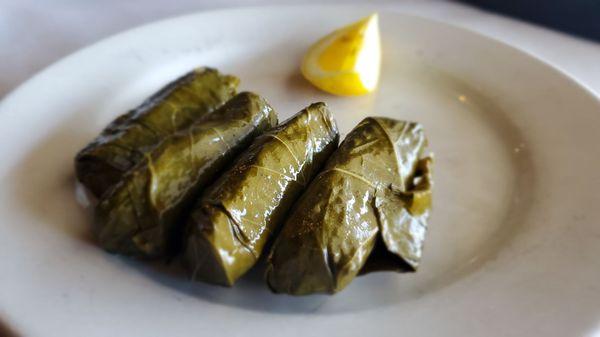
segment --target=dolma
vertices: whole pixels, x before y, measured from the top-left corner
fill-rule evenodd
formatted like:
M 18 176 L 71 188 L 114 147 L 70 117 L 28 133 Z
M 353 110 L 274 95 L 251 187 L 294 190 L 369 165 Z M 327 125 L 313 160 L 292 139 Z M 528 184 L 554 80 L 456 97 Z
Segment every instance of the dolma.
M 185 258 L 193 279 L 226 286 L 230 286 L 257 262 L 268 239 L 277 229 L 289 208 L 336 147 L 339 137 L 336 124 L 330 112 L 324 103 L 314 103 L 277 127 L 258 137 L 251 146 L 236 162 L 233 167 L 203 193 L 201 199 L 193 212 L 188 226 Z
M 360 272 L 391 269 L 413 271 L 417 269 L 421 256 L 431 198 L 431 177 L 430 170 L 431 158 L 423 158 L 427 142 L 421 125 L 385 118 L 367 118 L 351 131 L 295 205 L 274 243 L 268 258 L 266 274 L 267 283 L 274 292 L 301 295 L 320 292 L 333 293 L 341 290 Z
M 145 101 L 140 106 L 117 118 L 106 127 L 98 137 L 78 153 L 75 160 L 76 174 L 80 182 L 90 190 L 96 197 L 100 197 L 106 190 L 120 180 L 122 175 L 143 159 L 145 153 L 167 136 L 190 126 L 193 122 L 218 108 L 234 95 L 239 81 L 235 77 L 221 74 L 216 70 L 208 68 L 198 68 L 170 83 Z
M 152 258 L 172 255 L 181 244 L 180 240 L 185 221 L 181 217 L 192 206 L 200 191 L 206 184 L 216 177 L 218 173 L 244 149 L 249 145 L 254 137 L 277 124 L 277 119 L 273 110 L 263 98 L 251 93 L 239 93 L 220 108 L 199 121 L 186 130 L 181 131 L 166 139 L 145 156 L 141 162 L 124 175 L 123 179 L 117 185 L 101 198 L 96 210 L 96 218 L 99 242 L 109 252 L 147 258 Z

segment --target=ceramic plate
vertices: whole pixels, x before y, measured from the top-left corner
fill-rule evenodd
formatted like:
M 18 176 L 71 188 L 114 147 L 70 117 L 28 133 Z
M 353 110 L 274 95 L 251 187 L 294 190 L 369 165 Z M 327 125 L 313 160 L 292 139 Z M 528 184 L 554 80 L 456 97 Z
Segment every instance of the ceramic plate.
M 309 45 L 327 32 L 371 13 L 372 9 L 360 7 L 301 7 L 238 9 L 193 14 L 137 28 L 84 49 L 44 70 L 1 101 L 0 113 L 0 317 L 24 336 L 306 336 L 320 334 L 331 336 L 570 336 L 592 334 L 600 320 L 600 215 L 598 211 L 600 103 L 598 98 L 552 67 L 516 49 L 480 35 L 442 23 L 388 11 L 380 12 L 383 49 L 383 71 L 379 89 L 374 94 L 356 98 L 333 97 L 315 89 L 299 76 L 299 61 Z M 256 270 L 230 289 L 191 282 L 177 273 L 107 254 L 95 245 L 90 229 L 90 214 L 76 192 L 72 157 L 111 120 L 172 79 L 198 65 L 209 65 L 242 78 L 242 89 L 254 90 L 267 98 L 284 119 L 310 103 L 325 100 L 333 110 L 343 135 L 365 116 L 378 115 L 423 122 L 436 157 L 434 206 L 421 269 L 413 274 L 378 273 L 357 278 L 346 290 L 334 296 L 294 297 L 270 294 Z

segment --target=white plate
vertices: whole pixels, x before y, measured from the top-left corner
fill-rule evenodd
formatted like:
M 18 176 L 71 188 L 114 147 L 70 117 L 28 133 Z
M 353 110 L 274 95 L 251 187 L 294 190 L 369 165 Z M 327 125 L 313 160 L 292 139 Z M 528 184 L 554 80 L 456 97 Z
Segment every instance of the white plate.
M 206 12 L 164 21 L 126 32 L 83 50 L 46 69 L 6 98 L 0 107 L 0 316 L 25 336 L 139 336 L 235 335 L 246 336 L 284 335 L 437 336 L 583 336 L 599 328 L 600 300 L 599 152 L 600 100 L 558 71 L 523 52 L 471 32 L 445 24 L 391 12 L 381 12 L 384 55 L 383 74 L 378 92 L 359 98 L 338 98 L 318 92 L 298 75 L 299 60 L 309 44 L 331 30 L 369 14 L 371 9 L 354 7 L 273 7 Z M 330 105 L 344 134 L 366 115 L 382 115 L 423 122 L 437 160 L 435 170 L 435 205 L 421 270 L 414 274 L 381 273 L 360 277 L 339 295 L 296 298 L 270 294 L 255 271 L 231 290 L 192 282 L 143 264 L 108 255 L 95 245 L 90 234 L 89 214 L 76 201 L 72 161 L 76 152 L 96 135 L 106 123 L 173 78 L 197 65 L 209 65 L 240 76 L 244 87 L 266 96 L 284 119 L 311 102 L 322 100 Z

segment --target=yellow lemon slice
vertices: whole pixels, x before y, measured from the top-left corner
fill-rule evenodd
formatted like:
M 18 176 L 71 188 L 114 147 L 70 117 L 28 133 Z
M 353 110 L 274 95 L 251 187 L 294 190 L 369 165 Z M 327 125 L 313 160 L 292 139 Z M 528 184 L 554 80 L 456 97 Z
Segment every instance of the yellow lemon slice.
M 381 48 L 378 24 L 378 15 L 375 13 L 355 23 L 337 30 L 324 37 L 311 46 L 303 59 L 301 70 L 305 78 L 320 89 L 333 94 L 347 96 L 360 95 L 371 92 L 376 88 L 379 77 L 381 61 Z

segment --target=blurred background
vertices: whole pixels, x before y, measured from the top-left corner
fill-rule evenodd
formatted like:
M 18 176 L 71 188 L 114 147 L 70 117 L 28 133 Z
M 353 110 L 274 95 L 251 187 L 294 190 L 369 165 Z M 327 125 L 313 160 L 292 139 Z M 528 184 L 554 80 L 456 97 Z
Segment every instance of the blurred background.
M 463 3 L 470 4 L 491 11 L 545 26 L 545 27 L 562 31 L 595 41 L 600 41 L 600 1 L 596 0 L 546 0 L 542 1 L 536 0 L 462 0 Z

